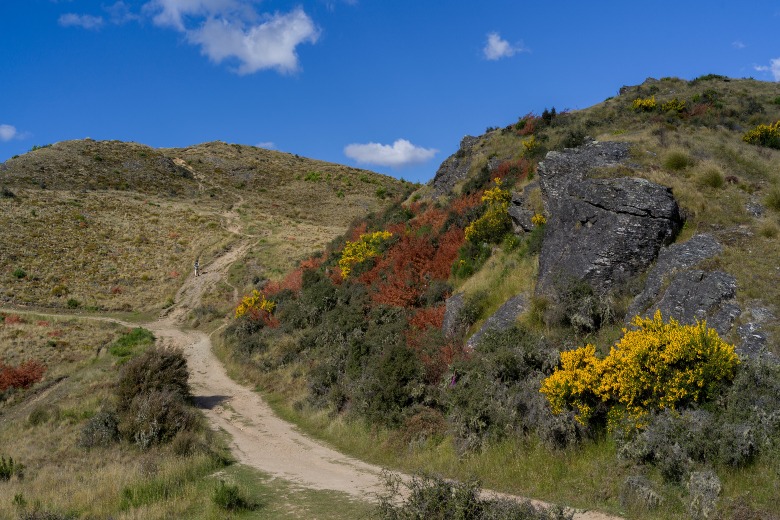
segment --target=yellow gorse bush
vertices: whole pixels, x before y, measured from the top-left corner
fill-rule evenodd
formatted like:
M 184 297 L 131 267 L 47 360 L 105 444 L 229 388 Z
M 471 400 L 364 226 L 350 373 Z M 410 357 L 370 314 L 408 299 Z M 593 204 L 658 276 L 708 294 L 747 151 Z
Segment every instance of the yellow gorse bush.
M 639 98 L 634 100 L 632 104 L 633 108 L 638 111 L 652 111 L 656 109 L 657 103 L 654 96 L 648 98 Z
M 674 98 L 662 104 L 661 107 L 662 111 L 665 112 L 673 111 L 679 113 L 683 112 L 686 107 L 686 102 L 677 98 Z
M 527 157 L 532 157 L 538 150 L 541 145 L 540 143 L 533 134 L 529 139 L 522 141 L 523 149 L 523 155 Z
M 535 226 L 540 226 L 546 224 L 547 220 L 545 216 L 543 214 L 537 213 L 533 215 L 531 219 L 531 223 Z
M 682 325 L 672 318 L 665 324 L 659 310 L 653 318 L 636 317 L 631 321 L 636 330 L 624 330 L 623 338 L 613 346 L 605 359 L 599 360 L 595 355 L 595 347 L 590 345 L 571 351 L 561 353 L 561 367 L 543 381 L 540 391 L 545 394 L 554 413 L 560 413 L 566 409 L 575 409 L 579 421 L 584 424 L 591 416 L 597 404 L 601 401 L 609 406 L 610 428 L 626 418 L 638 427 L 650 410 L 669 408 L 673 409 L 682 404 L 703 402 L 713 397 L 721 383 L 730 381 L 734 378 L 739 361 L 733 346 L 723 341 L 714 329 L 707 328 L 706 322 L 699 322 L 695 325 Z
M 496 187 L 486 190 L 481 199 L 483 203 L 487 204 L 487 208 L 482 216 L 465 228 L 465 236 L 466 240 L 476 243 L 497 241 L 508 229 L 510 224 L 510 219 L 508 211 L 508 206 L 511 199 L 511 194 L 509 190 L 505 190 L 501 188 L 502 182 L 500 178 L 493 179 Z
M 780 119 L 774 123 L 767 125 L 762 124 L 747 132 L 742 138 L 745 142 L 756 145 L 776 148 L 780 149 Z
M 239 318 L 252 311 L 264 311 L 270 314 L 272 314 L 276 306 L 275 302 L 266 299 L 264 295 L 256 290 L 253 290 L 251 294 L 244 296 L 235 311 L 235 318 Z
M 361 235 L 357 241 L 351 242 L 347 242 L 343 249 L 341 258 L 338 263 L 341 270 L 342 276 L 346 279 L 354 266 L 365 261 L 370 258 L 375 257 L 379 255 L 379 246 L 385 241 L 392 237 L 392 233 L 387 231 L 379 231 L 372 233 L 366 233 Z

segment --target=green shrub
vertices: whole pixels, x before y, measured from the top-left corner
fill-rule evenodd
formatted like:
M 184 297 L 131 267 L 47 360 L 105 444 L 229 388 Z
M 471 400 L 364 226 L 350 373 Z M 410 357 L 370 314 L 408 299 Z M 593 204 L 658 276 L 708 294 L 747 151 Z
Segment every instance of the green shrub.
M 9 481 L 15 474 L 19 480 L 23 477 L 24 471 L 24 465 L 14 461 L 10 456 L 7 460 L 4 456 L 0 456 L 0 481 Z
M 81 304 L 78 300 L 74 298 L 69 298 L 71 299 L 68 299 L 66 304 L 68 308 L 74 309 L 79 307 Z
M 780 187 L 774 186 L 768 192 L 764 199 L 764 203 L 766 207 L 772 210 L 780 212 Z
M 18 279 L 26 278 L 27 274 L 22 268 L 17 268 L 13 270 L 12 275 L 14 277 Z
M 698 184 L 703 187 L 709 187 L 717 189 L 723 187 L 725 183 L 725 178 L 722 172 L 718 168 L 710 167 L 700 173 L 697 179 Z
M 168 392 L 184 400 L 189 400 L 190 394 L 188 379 L 187 363 L 182 352 L 176 349 L 158 347 L 150 349 L 125 364 L 120 374 L 115 391 L 118 400 L 117 407 L 120 414 L 130 408 L 132 401 L 136 396 L 153 392 Z
M 304 181 L 311 182 L 319 182 L 322 178 L 322 174 L 319 172 L 315 171 L 311 171 L 306 173 L 303 179 Z
M 499 498 L 482 498 L 479 481 L 458 482 L 427 474 L 414 475 L 410 481 L 405 482 L 398 476 L 385 473 L 385 493 L 380 494 L 376 514 L 380 520 L 410 520 L 415 519 L 440 520 L 571 520 L 574 514 L 557 507 L 546 508 L 533 506 L 530 502 Z
M 91 418 L 87 422 L 82 429 L 78 445 L 85 448 L 110 446 L 119 440 L 119 420 L 116 414 L 111 411 L 104 410 L 97 413 Z
M 153 445 L 171 441 L 179 432 L 196 428 L 200 426 L 196 412 L 175 392 L 167 390 L 153 390 L 135 396 L 123 417 L 121 429 L 126 438 L 133 441 L 140 449 L 147 449 Z
M 693 165 L 694 161 L 686 153 L 679 151 L 675 151 L 669 153 L 664 159 L 663 166 L 670 170 L 677 171 L 681 171 Z
M 214 490 L 212 497 L 212 501 L 219 507 L 227 511 L 235 512 L 247 510 L 253 508 L 247 499 L 243 497 L 237 485 L 233 484 L 228 484 L 220 480 Z

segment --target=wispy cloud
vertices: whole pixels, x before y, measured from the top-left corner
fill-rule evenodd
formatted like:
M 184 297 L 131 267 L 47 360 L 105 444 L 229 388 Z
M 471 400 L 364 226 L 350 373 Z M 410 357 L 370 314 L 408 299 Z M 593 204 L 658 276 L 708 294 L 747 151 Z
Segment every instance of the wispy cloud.
M 255 146 L 259 148 L 263 148 L 272 150 L 276 150 L 276 146 L 274 142 L 267 141 L 265 142 L 260 142 L 255 145 Z
M 110 22 L 116 25 L 121 25 L 129 22 L 138 21 L 142 19 L 141 15 L 132 11 L 131 7 L 125 2 L 120 0 L 110 5 L 102 7 L 107 14 Z
M 0 124 L 0 141 L 5 142 L 13 140 L 20 140 L 29 138 L 32 135 L 28 132 L 20 132 L 15 126 L 7 124 Z
M 768 66 L 764 65 L 760 66 L 758 65 L 754 66 L 755 71 L 767 72 L 771 73 L 775 81 L 780 81 L 780 58 L 770 59 L 770 63 Z
M 345 147 L 344 152 L 346 156 L 360 163 L 371 164 L 396 168 L 423 163 L 430 160 L 439 150 L 425 148 L 414 145 L 406 139 L 398 139 L 392 145 L 388 145 L 372 142 L 365 144 L 350 144 Z
M 90 30 L 98 30 L 104 23 L 104 19 L 100 16 L 94 16 L 85 14 L 81 15 L 73 13 L 67 13 L 60 16 L 58 22 L 62 27 L 79 27 Z
M 529 50 L 521 43 L 511 44 L 506 40 L 501 38 L 500 34 L 497 32 L 492 32 L 487 35 L 487 40 L 483 50 L 484 57 L 488 60 L 495 61 L 504 58 L 511 57 L 520 52 L 526 52 Z
M 732 47 L 738 50 L 746 49 L 747 45 L 745 43 L 740 40 L 736 40 L 731 43 Z
M 18 131 L 14 126 L 6 124 L 0 124 L 0 141 L 9 141 L 13 139 L 18 135 Z

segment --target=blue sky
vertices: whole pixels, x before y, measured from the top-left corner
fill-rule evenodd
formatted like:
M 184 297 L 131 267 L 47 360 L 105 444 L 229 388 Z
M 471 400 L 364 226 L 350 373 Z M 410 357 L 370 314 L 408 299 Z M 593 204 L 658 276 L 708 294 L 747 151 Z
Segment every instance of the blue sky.
M 456 150 L 462 136 L 482 134 L 487 126 L 503 126 L 532 111 L 585 108 L 615 94 L 622 85 L 638 84 L 648 77 L 676 76 L 688 79 L 707 73 L 780 81 L 780 1 L 533 2 L 494 0 L 407 1 L 403 0 L 314 0 L 291 2 L 265 0 L 0 0 L 0 161 L 38 145 L 85 137 L 134 141 L 157 147 L 179 147 L 215 140 L 268 147 L 313 158 L 363 167 L 422 183 L 432 178 L 440 162 Z

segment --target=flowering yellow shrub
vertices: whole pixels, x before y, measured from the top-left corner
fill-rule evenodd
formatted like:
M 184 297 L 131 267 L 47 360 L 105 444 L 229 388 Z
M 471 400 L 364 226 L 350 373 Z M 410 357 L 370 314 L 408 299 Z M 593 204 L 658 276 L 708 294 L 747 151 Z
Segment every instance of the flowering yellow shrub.
M 531 157 L 538 151 L 540 146 L 540 143 L 533 134 L 529 139 L 522 141 L 524 151 L 523 155 L 527 157 Z
M 639 98 L 634 100 L 632 104 L 634 109 L 638 111 L 653 111 L 657 107 L 657 103 L 654 96 L 648 98 Z
M 239 318 L 248 313 L 263 311 L 272 314 L 276 306 L 275 302 L 266 299 L 264 295 L 253 289 L 252 294 L 244 296 L 244 297 L 236 308 L 235 313 L 235 318 Z
M 487 204 L 487 208 L 484 214 L 465 228 L 465 236 L 466 240 L 477 243 L 495 241 L 502 237 L 505 232 L 509 229 L 510 223 L 510 219 L 508 211 L 508 206 L 511 199 L 511 193 L 507 190 L 501 189 L 502 183 L 500 178 L 493 179 L 496 187 L 486 190 L 481 199 L 483 203 Z
M 546 224 L 547 220 L 545 216 L 539 213 L 532 215 L 531 221 L 534 226 L 540 226 Z
M 343 277 L 346 279 L 354 266 L 368 259 L 379 255 L 379 246 L 385 241 L 392 237 L 392 233 L 387 231 L 379 231 L 372 233 L 366 233 L 361 235 L 357 241 L 351 242 L 347 242 L 343 250 L 339 265 Z
M 662 104 L 661 107 L 662 111 L 665 112 L 673 111 L 679 113 L 683 112 L 686 107 L 686 102 L 677 98 L 674 98 Z
M 623 338 L 611 348 L 610 354 L 602 361 L 595 357 L 595 347 L 589 345 L 573 351 L 561 353 L 562 366 L 544 381 L 540 391 L 545 394 L 555 414 L 569 408 L 576 410 L 580 422 L 585 423 L 590 417 L 598 401 L 608 404 L 611 421 L 629 419 L 639 426 L 650 409 L 675 409 L 678 405 L 704 401 L 713 397 L 720 384 L 733 380 L 739 361 L 733 346 L 723 341 L 714 329 L 707 328 L 705 321 L 693 325 L 682 325 L 673 318 L 664 324 L 660 311 L 652 318 L 635 317 L 632 322 L 635 330 L 624 330 Z
M 780 119 L 774 123 L 769 125 L 759 125 L 745 134 L 742 139 L 746 142 L 752 144 L 780 149 Z

